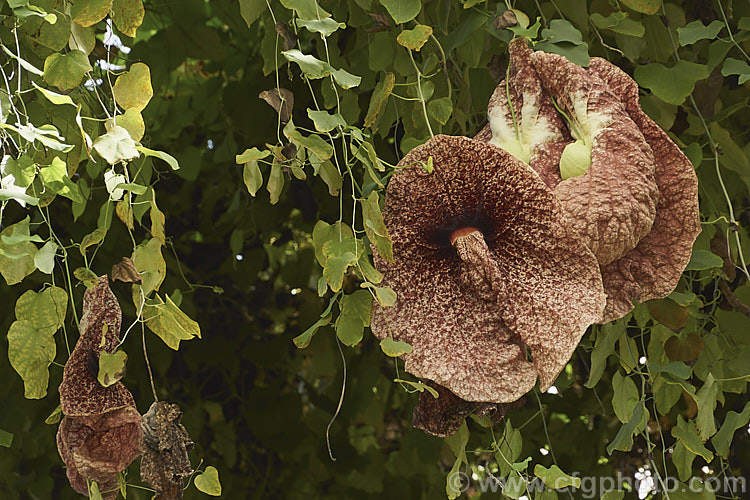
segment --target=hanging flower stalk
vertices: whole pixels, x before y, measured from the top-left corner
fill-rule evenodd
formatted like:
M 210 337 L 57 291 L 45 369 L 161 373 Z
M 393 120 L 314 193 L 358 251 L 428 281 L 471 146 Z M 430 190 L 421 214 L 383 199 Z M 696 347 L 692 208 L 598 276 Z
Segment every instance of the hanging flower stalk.
M 406 155 L 398 165 L 403 168 L 390 180 L 383 215 L 392 239 L 395 265 L 375 254 L 376 267 L 384 274 L 383 285 L 392 287 L 400 297 L 394 307 L 373 309 L 372 330 L 379 339 L 389 336 L 412 345 L 412 353 L 403 355 L 406 371 L 444 387 L 458 397 L 468 402 L 501 403 L 517 401 L 539 381 L 541 389 L 546 391 L 567 362 L 588 325 L 600 318 L 604 303 L 600 274 L 593 254 L 572 234 L 553 195 L 531 169 L 498 147 L 463 137 L 437 136 Z M 437 424 L 427 431 L 446 434 Z M 422 167 L 430 161 L 433 167 L 431 173 Z M 527 347 L 533 360 L 528 362 Z
M 141 454 L 142 437 L 141 418 L 131 394 L 120 381 L 105 387 L 97 380 L 97 364 L 101 352 L 113 352 L 119 343 L 119 335 L 121 324 L 121 309 L 110 289 L 106 275 L 99 277 L 96 286 L 85 291 L 80 329 L 82 333 L 64 369 L 62 382 L 59 388 L 63 416 L 57 435 L 58 450 L 66 466 L 66 472 L 71 485 L 79 493 L 88 494 L 87 482 L 96 481 L 104 499 L 115 499 L 119 490 L 117 474 L 126 469 L 131 462 Z

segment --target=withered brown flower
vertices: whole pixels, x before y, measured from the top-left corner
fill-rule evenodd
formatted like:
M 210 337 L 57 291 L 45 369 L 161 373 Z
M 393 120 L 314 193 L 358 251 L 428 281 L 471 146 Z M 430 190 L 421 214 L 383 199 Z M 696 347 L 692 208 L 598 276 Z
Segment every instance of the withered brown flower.
M 542 390 L 547 389 L 567 362 L 588 325 L 599 319 L 605 301 L 595 256 L 572 234 L 554 197 L 532 169 L 498 147 L 464 137 L 437 136 L 405 156 L 398 165 L 403 168 L 389 182 L 383 216 L 392 239 L 395 264 L 390 264 L 375 253 L 376 268 L 384 274 L 383 285 L 392 287 L 399 294 L 395 307 L 373 308 L 372 330 L 378 338 L 391 337 L 411 344 L 413 351 L 403 356 L 407 372 L 445 387 L 464 401 L 496 403 L 516 401 L 533 387 L 538 376 Z M 533 362 L 526 360 L 528 346 Z M 433 171 L 423 168 L 430 161 Z
M 101 351 L 113 352 L 118 345 L 121 322 L 121 310 L 117 300 L 109 288 L 107 275 L 98 278 L 96 286 L 84 292 L 83 313 L 80 326 L 81 335 L 64 369 L 62 382 L 59 388 L 61 407 L 64 416 L 59 427 L 57 437 L 58 450 L 67 468 L 66 472 L 72 487 L 80 493 L 87 494 L 87 480 L 97 482 L 101 491 L 114 490 L 102 495 L 106 500 L 117 497 L 117 473 L 122 471 L 141 454 L 142 436 L 141 419 L 132 396 L 126 387 L 120 382 L 105 388 L 97 382 L 96 372 L 91 370 L 91 360 L 97 360 Z

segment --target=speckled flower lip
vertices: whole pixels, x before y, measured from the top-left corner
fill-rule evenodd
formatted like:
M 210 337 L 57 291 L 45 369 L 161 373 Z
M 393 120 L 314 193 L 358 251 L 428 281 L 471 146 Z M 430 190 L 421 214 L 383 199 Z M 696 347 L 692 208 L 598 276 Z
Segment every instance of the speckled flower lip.
M 405 156 L 399 164 L 404 167 L 389 183 L 383 215 L 393 241 L 395 265 L 375 255 L 376 268 L 384 275 L 383 286 L 390 286 L 399 294 L 395 307 L 373 308 L 372 331 L 379 339 L 389 336 L 412 345 L 412 353 L 403 356 L 407 372 L 437 383 L 465 401 L 498 403 L 515 401 L 532 388 L 538 377 L 543 390 L 550 386 L 573 352 L 587 326 L 599 318 L 605 301 L 595 257 L 570 231 L 551 192 L 531 169 L 498 147 L 463 137 L 437 136 Z M 432 157 L 434 169 L 430 174 L 419 165 Z M 461 221 L 482 221 L 481 231 Z M 445 234 L 445 241 L 436 241 L 436 234 Z M 534 362 L 526 360 L 528 347 Z

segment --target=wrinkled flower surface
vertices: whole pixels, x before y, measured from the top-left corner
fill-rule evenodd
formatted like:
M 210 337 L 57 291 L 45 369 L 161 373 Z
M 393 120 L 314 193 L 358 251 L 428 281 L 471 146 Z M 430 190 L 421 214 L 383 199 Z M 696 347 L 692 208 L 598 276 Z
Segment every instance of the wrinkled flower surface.
M 142 435 L 141 419 L 132 396 L 120 381 L 106 388 L 99 384 L 95 369 L 101 351 L 113 352 L 118 345 L 121 322 L 121 309 L 115 297 L 110 290 L 106 276 L 101 276 L 95 287 L 85 291 L 80 329 L 82 333 L 64 369 L 62 382 L 59 388 L 61 407 L 64 416 L 59 427 L 57 437 L 58 450 L 66 466 L 66 472 L 72 487 L 80 493 L 87 494 L 86 479 L 96 481 L 101 491 L 111 490 L 117 487 L 117 473 L 123 470 L 141 454 Z M 116 498 L 117 491 L 103 494 L 104 498 Z
M 531 51 L 525 39 L 515 39 L 510 44 L 511 65 L 508 78 L 499 84 L 488 106 L 489 124 L 476 137 L 497 144 L 511 152 L 518 149 L 512 142 L 513 131 L 530 154 L 519 158 L 531 166 L 554 192 L 574 230 L 594 253 L 600 265 L 607 301 L 605 312 L 598 322 L 605 323 L 623 316 L 632 310 L 632 301 L 664 297 L 673 290 L 690 257 L 692 245 L 700 229 L 698 218 L 697 181 L 691 163 L 669 137 L 640 109 L 637 84 L 617 67 L 601 59 L 593 58 L 589 69 L 581 68 L 559 55 Z M 565 168 L 581 160 L 582 155 L 587 162 L 568 179 L 564 174 Z
M 533 387 L 538 377 L 543 390 L 550 386 L 573 352 L 587 326 L 599 318 L 605 301 L 595 256 L 571 233 L 552 194 L 533 171 L 501 148 L 464 137 L 437 136 L 405 156 L 399 164 L 403 169 L 390 180 L 383 214 L 393 242 L 395 264 L 390 264 L 375 253 L 375 264 L 384 275 L 383 286 L 391 286 L 399 294 L 396 306 L 373 309 L 372 330 L 380 339 L 389 336 L 412 345 L 412 353 L 403 356 L 407 371 L 444 387 L 460 398 L 472 402 L 514 402 Z M 434 170 L 429 174 L 422 166 L 432 156 Z M 528 346 L 533 362 L 526 360 Z

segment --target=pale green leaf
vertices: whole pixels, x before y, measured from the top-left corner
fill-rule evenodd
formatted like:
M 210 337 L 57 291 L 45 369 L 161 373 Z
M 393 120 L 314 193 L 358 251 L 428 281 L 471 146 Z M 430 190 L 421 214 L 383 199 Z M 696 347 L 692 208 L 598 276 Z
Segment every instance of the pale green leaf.
M 52 274 L 54 267 L 54 260 L 58 247 L 56 243 L 52 241 L 48 241 L 39 250 L 34 258 L 34 263 L 37 269 L 46 274 Z
M 48 84 L 56 86 L 61 90 L 69 90 L 79 85 L 82 79 L 86 73 L 92 71 L 92 67 L 89 63 L 87 55 L 79 50 L 72 50 L 66 54 L 54 52 L 45 59 L 44 68 L 44 79 Z
M 35 82 L 32 82 L 32 85 L 46 98 L 52 103 L 56 105 L 60 105 L 69 104 L 75 106 L 75 104 L 69 96 L 57 93 L 43 88 L 38 86 Z
M 142 288 L 144 295 L 148 296 L 153 291 L 158 291 L 160 286 L 166 275 L 166 263 L 162 255 L 161 247 L 161 243 L 158 238 L 153 238 L 137 246 L 134 251 L 131 258 L 137 271 L 141 274 L 142 280 Z
M 677 30 L 680 45 L 684 46 L 696 43 L 698 41 L 705 39 L 714 39 L 724 27 L 724 22 L 717 20 L 712 21 L 708 26 L 704 25 L 701 20 L 695 20 L 682 27 L 678 27 Z
M 323 19 L 332 15 L 320 7 L 316 0 L 281 0 L 281 4 L 288 9 L 294 10 L 298 17 L 302 19 Z
M 342 287 L 344 275 L 349 267 L 357 263 L 358 259 L 358 247 L 356 239 L 345 238 L 340 240 L 334 239 L 326 242 L 321 249 L 325 258 L 325 264 L 323 274 L 330 288 L 335 292 L 339 291 Z
M 106 230 L 103 228 L 98 228 L 84 236 L 79 246 L 79 250 L 81 255 L 85 255 L 86 249 L 91 246 L 96 245 L 102 242 L 106 235 Z
M 315 323 L 301 334 L 293 339 L 293 343 L 299 348 L 306 348 L 309 344 L 315 334 L 320 328 L 329 324 L 331 320 L 331 314 L 327 314 L 325 317 L 321 318 Z
M 750 419 L 750 402 L 747 402 L 741 413 L 730 411 L 725 416 L 723 424 L 717 433 L 710 439 L 717 454 L 725 458 L 729 456 L 733 434 L 739 429 L 744 429 Z
M 594 348 L 591 355 L 591 369 L 588 380 L 584 386 L 591 388 L 595 386 L 603 374 L 607 358 L 614 353 L 615 344 L 620 337 L 625 334 L 625 328 L 623 322 L 619 321 L 615 323 L 610 323 L 602 326 L 598 334 Z
M 622 3 L 631 9 L 635 10 L 635 11 L 650 15 L 658 12 L 662 4 L 662 0 L 620 0 Z
M 412 353 L 412 347 L 407 343 L 399 341 L 396 341 L 390 337 L 385 337 L 380 343 L 381 350 L 389 357 L 397 357 L 402 355 Z
M 694 250 L 691 256 L 691 258 L 685 270 L 687 271 L 694 270 L 704 270 L 716 268 L 721 268 L 723 265 L 723 259 L 707 250 Z
M 111 354 L 106 351 L 102 350 L 99 357 L 97 380 L 103 387 L 108 387 L 116 383 L 124 376 L 127 359 L 127 355 L 124 351 L 119 350 Z
M 124 162 L 139 157 L 140 155 L 135 143 L 126 129 L 120 126 L 114 126 L 105 134 L 98 137 L 93 143 L 93 147 L 101 157 L 105 159 L 110 165 L 114 165 L 120 162 Z
M 738 83 L 741 85 L 750 80 L 750 65 L 745 61 L 744 61 L 729 57 L 725 61 L 722 67 L 721 74 L 724 76 L 739 75 Z
M 278 203 L 284 184 L 284 178 L 280 163 L 274 158 L 266 188 L 269 193 L 270 198 L 270 202 L 272 205 Z
M 254 197 L 261 186 L 263 181 L 262 174 L 259 167 L 258 162 L 253 160 L 244 164 L 243 171 L 243 181 L 249 193 Z
M 591 14 L 591 20 L 597 27 L 610 30 L 616 33 L 637 37 L 641 37 L 645 34 L 645 29 L 641 22 L 636 20 L 630 19 L 627 13 L 623 12 L 615 12 L 605 17 L 600 14 L 596 13 Z
M 713 459 L 713 453 L 704 446 L 699 436 L 694 422 L 690 421 L 685 421 L 682 415 L 678 415 L 678 422 L 676 426 L 672 428 L 671 432 L 672 436 L 679 440 L 686 448 L 689 451 L 695 455 L 699 455 L 709 464 Z
M 393 245 L 384 222 L 379 203 L 379 196 L 376 191 L 372 191 L 366 199 L 360 200 L 362 206 L 364 227 L 367 235 L 371 242 L 375 245 L 378 252 L 382 258 L 389 262 L 394 262 L 393 251 Z
M 162 339 L 166 345 L 175 350 L 179 350 L 179 345 L 182 340 L 190 340 L 196 337 L 201 338 L 201 334 L 199 325 L 176 306 L 170 297 L 166 295 L 166 302 L 162 301 L 158 294 L 153 299 L 146 302 L 143 310 L 144 318 L 149 329 Z
M 212 466 L 207 466 L 205 471 L 194 478 L 195 487 L 200 491 L 211 496 L 221 496 L 222 491 L 222 487 L 220 483 L 218 470 Z
M 578 488 L 581 484 L 581 478 L 571 476 L 565 473 L 556 465 L 552 465 L 549 469 L 540 464 L 537 464 L 534 469 L 534 475 L 542 480 L 547 487 L 554 489 L 560 489 L 570 487 Z
M 449 119 L 453 111 L 453 103 L 451 99 L 447 97 L 442 97 L 434 100 L 430 100 L 427 105 L 427 110 L 430 115 L 442 125 L 445 125 Z
M 267 5 L 265 0 L 239 0 L 240 14 L 245 21 L 248 27 L 251 27 L 256 20 L 267 10 Z
M 296 23 L 298 27 L 305 28 L 309 31 L 321 34 L 322 37 L 328 37 L 337 30 L 346 28 L 346 24 L 338 22 L 331 18 L 327 17 L 322 19 L 296 19 Z
M 136 145 L 135 149 L 146 156 L 153 157 L 160 159 L 164 161 L 169 165 L 172 170 L 177 170 L 180 168 L 177 160 L 172 156 L 162 151 L 154 150 L 138 145 Z
M 386 9 L 397 24 L 405 23 L 415 18 L 421 10 L 422 6 L 420 0 L 380 0 L 380 2 Z
M 696 82 L 704 79 L 709 76 L 708 68 L 704 65 L 681 60 L 669 69 L 661 63 L 652 63 L 642 66 L 637 66 L 635 70 L 635 78 L 640 85 L 649 89 L 658 97 L 669 104 L 681 105 L 692 92 Z
M 82 202 L 83 198 L 76 184 L 68 176 L 66 163 L 58 157 L 55 157 L 49 166 L 45 166 L 40 169 L 40 177 L 42 178 L 44 185 L 54 192 L 60 195 L 70 199 L 75 202 Z
M 369 107 L 364 122 L 364 127 L 371 127 L 379 117 L 384 109 L 385 104 L 392 91 L 395 84 L 395 75 L 389 71 L 376 85 L 369 102 Z
M 313 122 L 316 130 L 323 133 L 331 131 L 339 127 L 345 128 L 347 124 L 341 114 L 337 113 L 330 115 L 326 110 L 316 111 L 308 108 L 307 111 L 308 116 Z
M 28 216 L 23 220 L 7 227 L 0 232 L 0 272 L 6 281 L 8 285 L 13 285 L 22 281 L 25 277 L 33 272 L 36 268 L 34 261 L 37 251 L 37 247 L 30 241 L 25 241 L 16 245 L 5 243 L 2 238 L 11 238 L 20 236 L 29 237 L 29 224 L 30 220 Z
M 9 432 L 2 429 L 0 429 L 0 446 L 7 447 L 5 448 L 10 448 L 13 440 L 14 434 Z
M 343 185 L 343 180 L 341 174 L 331 161 L 327 160 L 320 165 L 319 172 L 320 178 L 325 182 L 328 187 L 329 193 L 332 196 L 337 196 Z
M 637 387 L 631 377 L 623 377 L 618 370 L 613 377 L 612 382 L 614 391 L 612 401 L 614 411 L 618 419 L 623 423 L 627 423 L 630 419 L 636 406 L 640 401 L 640 396 Z
M 622 425 L 613 439 L 606 449 L 610 456 L 614 450 L 626 451 L 630 451 L 633 445 L 633 435 L 636 431 L 637 427 L 641 424 L 644 418 L 648 418 L 648 414 L 643 401 L 638 401 L 628 422 Z
M 271 155 L 271 152 L 267 150 L 260 151 L 255 147 L 246 149 L 242 154 L 236 156 L 236 164 L 245 164 L 250 162 L 259 160 L 267 157 Z

